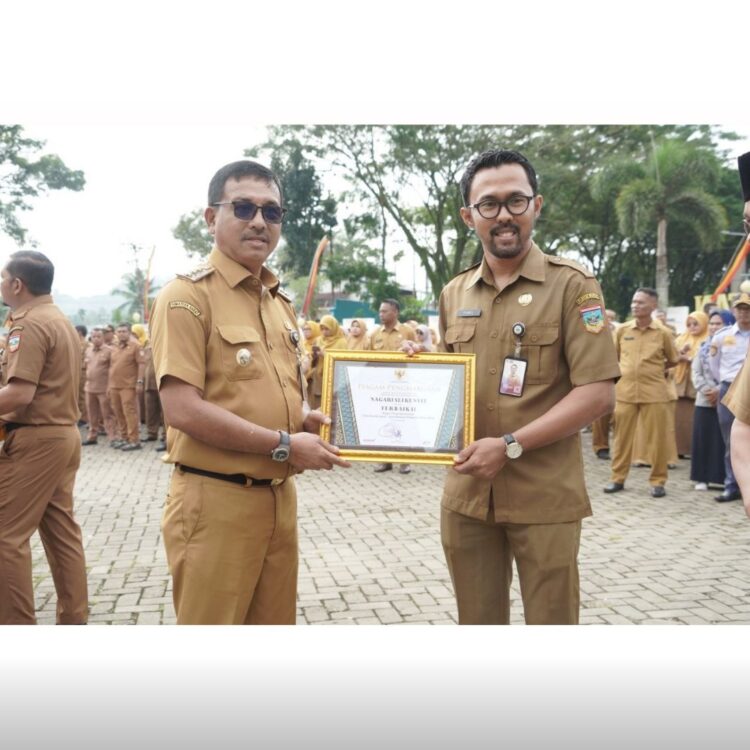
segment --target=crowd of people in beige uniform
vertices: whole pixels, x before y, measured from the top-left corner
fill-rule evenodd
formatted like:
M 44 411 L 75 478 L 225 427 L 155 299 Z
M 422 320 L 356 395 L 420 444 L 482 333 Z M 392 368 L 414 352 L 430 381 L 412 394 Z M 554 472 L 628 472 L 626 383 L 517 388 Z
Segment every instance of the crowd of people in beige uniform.
M 81 416 L 79 426 L 86 426 L 88 432 L 82 442 L 84 446 L 96 445 L 101 437 L 107 440 L 111 448 L 126 451 L 141 450 L 143 442 L 156 442 L 156 451 L 166 450 L 164 421 L 155 377 L 152 352 L 146 327 L 140 324 L 118 323 L 95 327 L 89 332 L 84 325 L 75 326 L 81 341 L 81 364 L 82 368 L 79 397 Z M 141 424 L 145 424 L 145 436 L 140 438 Z

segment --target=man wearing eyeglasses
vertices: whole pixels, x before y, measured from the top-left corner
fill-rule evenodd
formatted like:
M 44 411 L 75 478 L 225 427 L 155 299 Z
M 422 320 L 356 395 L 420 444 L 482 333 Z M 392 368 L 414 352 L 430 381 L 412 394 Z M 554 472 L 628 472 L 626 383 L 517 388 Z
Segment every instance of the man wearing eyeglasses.
M 455 592 L 460 624 L 508 624 L 510 619 L 510 586 L 514 558 L 518 571 L 527 624 L 577 624 L 580 598 L 577 559 L 582 519 L 592 513 L 584 482 L 579 430 L 614 408 L 614 380 L 620 375 L 614 347 L 605 319 L 601 289 L 591 274 L 576 263 L 544 254 L 531 238 L 543 205 L 534 169 L 525 157 L 514 151 L 499 150 L 482 153 L 470 163 L 460 182 L 463 200 L 462 219 L 476 234 L 483 248 L 483 261 L 455 277 L 444 289 L 439 302 L 441 347 L 449 352 L 476 353 L 476 440 L 457 454 L 453 468 L 447 473 L 442 500 L 441 519 L 442 541 Z M 514 366 L 523 379 L 518 387 L 504 388 L 502 375 Z
M 284 209 L 281 184 L 269 169 L 251 160 L 227 164 L 211 179 L 204 217 L 216 244 L 205 264 L 167 284 L 157 297 L 150 324 L 156 375 L 167 427 L 167 462 L 175 464 L 162 524 L 178 624 L 295 624 L 298 554 L 297 549 L 296 496 L 293 475 L 303 470 L 349 466 L 338 455 L 338 450 L 315 434 L 326 417 L 306 405 L 300 366 L 301 358 L 295 311 L 275 276 L 264 264 L 279 242 Z

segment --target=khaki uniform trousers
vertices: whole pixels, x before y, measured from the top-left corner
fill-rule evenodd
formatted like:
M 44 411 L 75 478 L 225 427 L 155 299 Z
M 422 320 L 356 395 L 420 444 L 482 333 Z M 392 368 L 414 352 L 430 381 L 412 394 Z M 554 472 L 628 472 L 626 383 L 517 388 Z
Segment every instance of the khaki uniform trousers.
M 165 434 L 162 411 L 159 395 L 157 390 L 144 390 L 145 418 L 147 430 L 147 434 L 149 438 L 158 438 L 160 426 L 162 430 L 162 434 Z
M 86 401 L 89 426 L 88 439 L 96 439 L 102 426 L 105 429 L 108 439 L 113 440 L 116 434 L 115 418 L 110 401 L 107 397 L 106 393 L 96 393 L 86 392 Z
M 173 596 L 178 624 L 295 624 L 298 562 L 296 490 L 293 479 L 272 487 L 245 487 L 220 480 L 182 472 L 177 468 L 173 473 L 162 522 L 162 529 L 169 568 L 173 578 Z
M 0 624 L 32 624 L 36 622 L 32 573 L 31 536 L 38 530 L 50 567 L 57 595 L 56 619 L 58 624 L 86 624 L 88 615 L 88 603 L 86 571 L 81 531 L 73 516 L 73 488 L 80 461 L 81 443 L 77 426 L 30 426 L 17 428 L 8 434 L 0 454 Z
M 579 624 L 580 591 L 577 559 L 580 541 L 581 521 L 551 524 L 525 524 L 495 523 L 492 510 L 486 522 L 441 508 L 441 538 L 457 601 L 459 624 L 510 624 L 510 588 L 513 574 L 512 565 L 514 558 L 518 571 L 526 624 Z
M 629 403 L 617 400 L 615 410 L 615 423 L 614 446 L 611 481 L 625 484 L 631 465 L 638 425 L 642 426 L 644 436 L 647 442 L 648 454 L 650 458 L 651 470 L 649 481 L 652 486 L 664 486 L 668 477 L 668 459 L 670 450 L 668 440 L 671 408 L 668 402 L 652 403 Z
M 136 390 L 131 388 L 111 388 L 110 393 L 112 406 L 115 414 L 117 423 L 118 437 L 125 440 L 129 443 L 135 443 L 139 442 L 139 421 Z
M 592 423 L 592 447 L 595 454 L 600 450 L 609 450 L 609 433 L 613 418 L 611 413 L 602 416 Z

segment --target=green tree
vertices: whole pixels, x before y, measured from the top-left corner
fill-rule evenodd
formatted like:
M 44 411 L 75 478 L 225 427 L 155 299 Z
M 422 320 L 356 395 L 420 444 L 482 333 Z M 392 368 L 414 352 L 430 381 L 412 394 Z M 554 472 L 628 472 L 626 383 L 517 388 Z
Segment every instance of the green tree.
M 720 172 L 720 160 L 711 150 L 679 140 L 666 140 L 654 145 L 640 165 L 640 175 L 629 181 L 622 187 L 615 203 L 620 227 L 624 234 L 640 237 L 656 230 L 655 278 L 661 306 L 668 307 L 670 281 L 667 236 L 668 227 L 673 223 L 680 223 L 688 227 L 697 238 L 704 249 L 720 243 L 722 230 L 726 225 L 726 214 L 718 199 L 710 192 L 717 185 Z
M 39 154 L 45 142 L 24 137 L 22 125 L 0 125 L 0 230 L 20 243 L 25 242 L 26 232 L 20 221 L 17 213 L 31 209 L 29 200 L 52 190 L 68 189 L 75 191 L 81 191 L 85 184 L 83 172 L 69 169 L 58 156 L 51 154 Z
M 208 255 L 213 247 L 213 237 L 209 232 L 204 218 L 202 209 L 197 209 L 180 217 L 177 225 L 173 228 L 172 233 L 175 238 L 181 242 L 187 254 L 192 257 L 204 257 Z
M 148 311 L 144 309 L 144 300 L 146 289 L 146 272 L 139 266 L 139 253 L 143 249 L 132 243 L 130 247 L 133 257 L 133 271 L 123 275 L 120 286 L 112 290 L 111 294 L 122 297 L 125 301 L 115 309 L 115 314 L 119 313 L 118 322 L 122 320 L 122 316 L 130 320 L 136 312 L 140 317 L 141 323 L 148 320 L 148 312 L 152 307 L 156 293 L 159 289 L 152 278 L 148 280 Z

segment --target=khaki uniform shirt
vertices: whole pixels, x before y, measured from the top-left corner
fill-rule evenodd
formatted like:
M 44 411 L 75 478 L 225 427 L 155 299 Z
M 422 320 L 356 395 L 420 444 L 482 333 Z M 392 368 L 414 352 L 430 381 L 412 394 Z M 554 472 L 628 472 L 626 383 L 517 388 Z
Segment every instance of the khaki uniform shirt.
M 99 349 L 95 349 L 91 344 L 86 351 L 85 386 L 85 391 L 91 393 L 105 393 L 107 390 L 111 357 L 111 348 L 103 344 Z
M 378 326 L 370 336 L 368 346 L 369 350 L 382 351 L 399 351 L 404 340 L 415 341 L 416 337 L 412 328 L 405 324 L 397 323 L 393 330 L 387 332 L 384 326 Z
M 36 384 L 37 388 L 32 403 L 4 416 L 5 421 L 31 425 L 69 425 L 77 423 L 80 416 L 78 401 L 81 372 L 81 357 L 80 338 L 70 322 L 53 302 L 51 295 L 42 295 L 11 313 L 8 324 L 8 342 L 3 354 L 2 369 L 2 384 L 5 385 L 14 378 Z
M 672 332 L 654 320 L 644 329 L 638 328 L 636 321 L 632 320 L 620 326 L 616 333 L 616 344 L 622 375 L 616 387 L 616 400 L 627 403 L 653 403 L 666 402 L 677 397 L 672 395 L 665 373 L 665 364 L 676 364 L 679 360 L 679 354 L 675 346 Z
M 138 369 L 143 360 L 142 347 L 135 341 L 131 339 L 123 346 L 118 340 L 113 344 L 110 363 L 108 387 L 116 389 L 126 388 L 135 390 L 138 377 Z
M 746 361 L 724 398 L 722 402 L 734 415 L 738 419 L 746 424 L 750 424 L 750 365 L 748 365 Z
M 476 439 L 510 434 L 547 412 L 576 386 L 618 378 L 619 370 L 612 338 L 608 333 L 600 287 L 592 275 L 577 263 L 546 255 L 534 244 L 509 284 L 499 293 L 486 261 L 458 275 L 444 289 L 440 298 L 440 348 L 445 351 L 476 354 Z M 524 454 L 516 460 L 509 459 L 493 480 L 482 480 L 448 469 L 442 501 L 444 508 L 485 521 L 493 497 L 495 521 L 525 524 L 571 522 L 592 514 L 584 482 L 579 433 Z M 518 321 L 526 325 L 519 356 L 528 362 L 522 397 L 498 394 L 505 357 L 514 357 L 516 340 L 510 328 Z
M 265 266 L 258 277 L 215 248 L 204 265 L 191 274 L 174 279 L 159 292 L 150 321 L 151 339 L 158 384 L 168 374 L 200 389 L 204 399 L 254 423 L 273 430 L 284 430 L 290 433 L 301 431 L 303 422 L 300 362 L 302 354 L 294 309 L 287 297 L 279 291 L 279 280 Z M 288 462 L 274 462 L 269 455 L 237 452 L 210 445 L 169 426 L 167 432 L 168 452 L 164 460 L 220 473 L 240 473 L 260 479 L 286 477 L 294 471 Z

